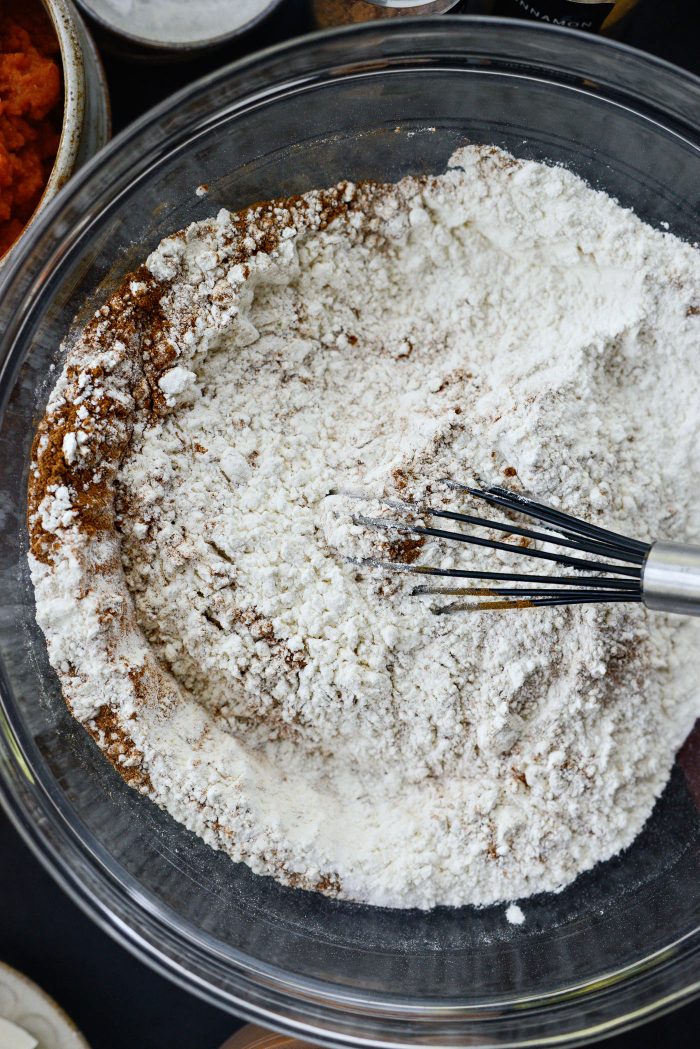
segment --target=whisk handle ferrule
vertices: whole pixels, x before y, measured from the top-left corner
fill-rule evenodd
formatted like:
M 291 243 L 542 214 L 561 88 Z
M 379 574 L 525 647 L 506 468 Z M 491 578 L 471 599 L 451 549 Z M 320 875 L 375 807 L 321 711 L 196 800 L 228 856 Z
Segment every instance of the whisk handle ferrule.
M 700 616 L 700 546 L 658 541 L 653 544 L 645 561 L 642 572 L 642 595 L 644 603 L 651 610 Z

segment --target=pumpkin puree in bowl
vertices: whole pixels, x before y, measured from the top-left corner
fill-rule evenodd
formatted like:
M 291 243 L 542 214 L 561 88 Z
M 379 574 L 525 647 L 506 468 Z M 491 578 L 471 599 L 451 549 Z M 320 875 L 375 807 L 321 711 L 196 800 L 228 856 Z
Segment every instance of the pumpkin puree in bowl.
M 37 0 L 0 0 L 0 258 L 4 255 L 21 233 L 37 206 L 50 175 L 60 138 L 62 81 L 58 55 L 59 44 L 48 16 Z

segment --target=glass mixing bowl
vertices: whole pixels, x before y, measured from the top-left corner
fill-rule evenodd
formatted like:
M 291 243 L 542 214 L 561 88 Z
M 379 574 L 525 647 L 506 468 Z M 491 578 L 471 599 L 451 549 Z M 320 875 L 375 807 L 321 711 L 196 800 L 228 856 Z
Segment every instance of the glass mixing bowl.
M 306 1039 L 330 1044 L 504 1046 L 584 1042 L 685 1001 L 700 989 L 700 744 L 688 742 L 648 825 L 629 851 L 583 875 L 565 891 L 523 901 L 524 925 L 508 924 L 504 907 L 441 909 L 428 913 L 373 909 L 282 887 L 215 852 L 124 783 L 65 709 L 35 621 L 26 561 L 25 494 L 29 443 L 61 360 L 60 341 L 74 320 L 85 321 L 100 300 L 167 233 L 218 210 L 348 179 L 396 179 L 409 173 L 441 171 L 453 149 L 467 140 L 497 144 L 520 156 L 559 162 L 631 206 L 648 222 L 700 241 L 700 81 L 652 57 L 591 37 L 519 22 L 448 17 L 365 26 L 305 38 L 223 69 L 172 98 L 131 127 L 83 169 L 37 222 L 3 273 L 0 300 L 1 407 L 0 508 L 1 788 L 7 810 L 41 859 L 85 910 L 140 957 L 219 1006 Z

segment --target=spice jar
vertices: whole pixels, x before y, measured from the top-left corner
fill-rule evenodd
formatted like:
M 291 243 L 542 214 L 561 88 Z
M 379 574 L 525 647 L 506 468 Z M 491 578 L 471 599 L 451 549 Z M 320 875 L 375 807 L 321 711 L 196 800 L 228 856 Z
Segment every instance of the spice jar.
M 467 12 L 538 20 L 547 23 L 587 31 L 614 34 L 621 26 L 625 18 L 637 4 L 638 0 L 569 0 L 472 0 L 466 6 Z
M 364 22 L 385 18 L 439 14 L 444 13 L 457 6 L 460 0 L 395 0 L 312 0 L 312 12 L 316 25 L 320 28 Z

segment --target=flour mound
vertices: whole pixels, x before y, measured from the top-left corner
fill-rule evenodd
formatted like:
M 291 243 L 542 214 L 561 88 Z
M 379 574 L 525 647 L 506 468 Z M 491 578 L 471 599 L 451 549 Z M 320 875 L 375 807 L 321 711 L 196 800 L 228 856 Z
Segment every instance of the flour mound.
M 510 485 L 601 525 L 649 538 L 689 539 L 700 534 L 699 396 L 700 254 L 648 225 L 565 170 L 515 159 L 493 148 L 468 147 L 455 154 L 445 175 L 383 186 L 350 184 L 199 223 L 164 241 L 73 346 L 37 437 L 30 505 L 37 612 L 70 707 L 126 777 L 215 847 L 281 881 L 343 898 L 396 907 L 495 903 L 565 886 L 582 871 L 628 847 L 644 825 L 700 708 L 691 674 L 699 624 L 629 606 L 594 606 L 482 615 L 434 615 L 430 599 L 412 596 L 417 576 L 381 564 L 514 568 L 514 559 L 404 532 L 363 528 L 357 511 L 391 517 L 400 502 L 470 508 L 442 479 Z

